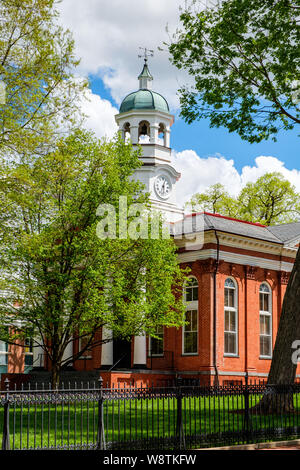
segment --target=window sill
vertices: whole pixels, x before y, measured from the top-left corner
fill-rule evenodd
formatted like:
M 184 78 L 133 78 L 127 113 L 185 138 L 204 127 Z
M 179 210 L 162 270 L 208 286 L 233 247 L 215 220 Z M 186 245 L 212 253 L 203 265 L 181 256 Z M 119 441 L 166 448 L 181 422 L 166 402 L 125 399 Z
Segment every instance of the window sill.
M 232 354 L 226 353 L 228 354 L 224 354 L 224 357 L 234 358 L 238 358 L 241 357 L 237 354 Z
M 262 360 L 272 360 L 272 356 L 259 356 L 259 359 Z
M 182 357 L 191 356 L 197 356 L 200 354 L 198 353 L 182 353 L 181 355 Z
M 92 358 L 92 356 L 85 356 L 87 357 L 83 356 L 81 357 L 79 357 L 78 360 L 91 360 Z

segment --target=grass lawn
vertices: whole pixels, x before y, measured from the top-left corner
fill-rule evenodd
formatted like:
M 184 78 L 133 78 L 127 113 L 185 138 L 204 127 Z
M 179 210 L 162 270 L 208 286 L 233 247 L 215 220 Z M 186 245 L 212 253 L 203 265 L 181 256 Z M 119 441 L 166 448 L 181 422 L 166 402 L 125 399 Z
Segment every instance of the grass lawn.
M 98 423 L 98 405 L 96 401 L 90 402 L 81 400 L 63 404 L 53 404 L 10 405 L 10 443 L 11 449 L 51 448 L 83 448 L 96 446 Z M 162 448 L 176 436 L 177 412 L 177 403 L 176 398 L 164 398 L 121 400 L 106 400 L 103 405 L 105 436 L 107 442 L 122 442 L 124 447 L 134 448 L 136 442 L 142 442 Z M 245 430 L 244 407 L 244 396 L 211 396 L 194 397 L 182 399 L 182 416 L 183 428 L 188 447 L 193 447 L 201 444 L 206 445 L 213 445 L 217 443 L 232 444 L 239 442 L 238 437 Z M 290 429 L 286 436 L 294 435 L 298 432 L 296 428 L 300 425 L 300 405 L 299 394 L 294 394 L 295 413 L 275 415 L 260 415 L 256 412 L 250 414 L 250 420 L 248 429 L 256 433 L 260 430 L 264 431 L 264 437 L 269 435 L 276 428 L 280 437 L 282 430 Z M 260 400 L 262 395 L 250 395 L 250 409 Z M 3 408 L 0 408 L 0 430 L 2 430 L 3 416 Z

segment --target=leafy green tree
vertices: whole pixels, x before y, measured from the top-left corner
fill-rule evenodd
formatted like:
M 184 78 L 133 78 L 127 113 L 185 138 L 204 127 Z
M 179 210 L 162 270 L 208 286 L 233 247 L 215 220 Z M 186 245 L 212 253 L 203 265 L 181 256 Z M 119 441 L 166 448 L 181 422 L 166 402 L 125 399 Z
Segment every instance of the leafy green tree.
M 196 193 L 191 199 L 189 203 L 187 203 L 187 207 L 191 207 L 193 211 L 204 211 L 213 213 L 217 213 L 228 216 L 232 217 L 236 217 L 238 209 L 237 206 L 237 202 L 235 198 L 230 196 L 223 185 L 218 183 L 209 187 L 205 192 L 201 193 Z
M 250 142 L 259 142 L 270 137 L 275 139 L 279 129 L 289 130 L 300 124 L 300 78 L 299 47 L 300 34 L 299 21 L 300 0 L 223 0 L 218 7 L 203 10 L 202 2 L 195 0 L 190 8 L 186 8 L 181 14 L 182 29 L 176 32 L 169 47 L 172 62 L 179 68 L 185 69 L 194 80 L 193 87 L 182 87 L 179 91 L 181 102 L 182 115 L 189 124 L 196 119 L 209 118 L 211 126 L 225 126 L 231 132 L 236 132 L 244 139 Z
M 284 179 L 280 173 L 267 173 L 261 177 L 254 183 L 247 183 L 241 192 L 238 198 L 238 203 L 241 215 L 244 220 L 261 223 L 265 225 L 271 225 L 294 222 L 299 220 L 300 214 L 299 210 L 300 196 L 296 191 L 294 186 L 287 180 Z
M 143 224 L 138 227 L 136 214 L 130 212 L 134 204 L 147 204 L 147 197 L 144 193 L 142 185 L 131 178 L 134 171 L 140 164 L 138 151 L 118 137 L 111 141 L 99 141 L 86 131 L 77 131 L 58 143 L 56 149 L 48 154 L 14 161 L 3 161 L 0 172 L 0 243 L 1 247 L 0 310 L 1 339 L 13 342 L 30 335 L 34 340 L 34 345 L 42 347 L 52 364 L 53 385 L 57 384 L 61 368 L 102 342 L 97 333 L 104 326 L 112 330 L 115 336 L 126 337 L 144 332 L 155 335 L 157 325 L 176 326 L 181 325 L 184 311 L 180 291 L 184 275 L 178 266 L 175 245 L 171 239 L 146 237 Z M 127 197 L 128 231 L 131 223 L 138 228 L 136 237 L 130 237 L 122 231 L 122 239 L 109 230 L 111 223 L 116 222 L 117 232 L 123 222 L 119 210 L 119 196 Z M 70 357 L 63 356 L 69 343 L 80 338 L 84 339 L 82 348 Z M 115 217 L 106 215 L 110 208 L 115 208 Z M 144 218 L 149 225 L 153 221 Z M 106 229 L 99 235 L 102 226 Z
M 294 222 L 300 219 L 300 194 L 296 192 L 295 187 L 279 173 L 278 172 L 268 173 L 259 178 L 253 183 L 248 182 L 240 192 L 237 197 L 230 196 L 223 186 L 218 183 L 209 187 L 204 193 L 195 193 L 186 207 L 191 207 L 193 211 L 205 211 L 215 213 L 248 221 L 260 223 L 264 225 L 271 225 Z
M 300 0 L 222 0 L 215 8 L 202 10 L 202 2 L 194 0 L 191 6 L 182 11 L 181 16 L 182 28 L 175 33 L 172 42 L 168 46 L 172 62 L 179 68 L 185 69 L 195 79 L 193 88 L 183 87 L 180 91 L 182 115 L 189 123 L 197 119 L 208 118 L 212 127 L 224 126 L 231 132 L 236 132 L 244 139 L 250 142 L 258 142 L 270 138 L 276 139 L 278 131 L 299 128 L 300 118 L 299 96 L 300 82 L 299 41 L 300 37 L 299 18 Z M 271 384 L 294 382 L 297 364 L 291 361 L 291 348 L 294 341 L 300 339 L 300 250 L 297 255 L 284 298 L 279 326 L 268 381 Z
M 0 151 L 4 156 L 11 152 L 28 153 L 35 151 L 42 152 L 44 147 L 52 145 L 54 137 L 70 126 L 74 126 L 74 117 L 80 115 L 76 100 L 86 84 L 72 78 L 73 70 L 78 63 L 74 55 L 74 43 L 69 31 L 64 31 L 62 27 L 58 25 L 58 14 L 55 8 L 56 0 L 2 0 L 0 4 Z

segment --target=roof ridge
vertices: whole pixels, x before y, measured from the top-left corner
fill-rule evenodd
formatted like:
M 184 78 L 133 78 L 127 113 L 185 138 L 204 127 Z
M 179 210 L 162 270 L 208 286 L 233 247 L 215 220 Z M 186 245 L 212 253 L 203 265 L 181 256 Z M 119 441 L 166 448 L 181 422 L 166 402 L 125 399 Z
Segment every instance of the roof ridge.
M 268 228 L 268 226 L 258 223 L 247 221 L 240 219 L 235 218 L 228 216 L 224 216 L 220 214 L 216 213 L 208 213 L 210 212 L 202 211 L 204 212 L 192 213 L 186 216 L 195 216 L 203 214 L 204 215 L 221 218 L 234 221 L 243 223 L 247 224 L 261 227 L 266 228 Z

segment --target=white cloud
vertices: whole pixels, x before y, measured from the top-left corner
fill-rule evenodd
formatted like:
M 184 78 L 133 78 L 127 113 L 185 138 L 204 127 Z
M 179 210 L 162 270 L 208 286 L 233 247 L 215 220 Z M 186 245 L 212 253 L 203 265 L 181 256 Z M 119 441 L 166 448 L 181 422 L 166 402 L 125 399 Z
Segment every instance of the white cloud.
M 295 186 L 296 190 L 300 192 L 300 171 L 296 169 L 289 170 L 285 167 L 285 163 L 272 156 L 260 156 L 255 159 L 256 165 L 252 167 L 248 166 L 244 167 L 242 172 L 241 179 L 242 185 L 244 185 L 248 182 L 253 182 L 266 173 L 271 172 L 278 172 L 282 174 L 285 179 L 289 180 L 291 184 Z
M 157 47 L 162 46 L 164 41 L 169 42 L 169 37 L 165 28 L 168 23 L 170 33 L 174 31 L 179 22 L 179 6 L 183 4 L 184 0 L 131 0 L 127 3 L 123 0 L 63 0 L 59 6 L 62 24 L 72 31 L 75 42 L 77 56 L 81 58 L 79 73 L 83 75 L 95 74 L 102 78 L 105 84 L 109 88 L 114 99 L 119 104 L 126 94 L 136 89 L 138 85 L 137 78 L 141 70 L 143 61 L 137 57 L 141 46 L 155 50 L 155 57 L 150 60 L 150 69 L 155 79 L 153 88 L 164 95 L 174 109 L 178 106 L 178 100 L 176 94 L 178 87 L 189 79 L 169 63 L 167 52 L 158 52 Z
M 197 192 L 203 192 L 210 186 L 217 183 L 221 183 L 231 195 L 236 196 L 242 188 L 249 182 L 253 182 L 266 173 L 271 172 L 279 172 L 296 187 L 296 190 L 300 192 L 300 171 L 295 169 L 291 170 L 287 169 L 283 162 L 272 156 L 260 156 L 256 158 L 254 166 L 244 166 L 240 174 L 234 165 L 234 160 L 230 159 L 228 160 L 222 156 L 213 156 L 206 158 L 200 158 L 194 150 L 186 150 L 181 152 L 174 152 L 172 161 L 177 170 L 181 173 L 181 177 L 176 186 L 177 198 L 179 205 L 183 205 Z
M 118 128 L 114 116 L 117 114 L 118 110 L 112 106 L 112 104 L 107 100 L 102 99 L 99 95 L 93 94 L 91 90 L 87 90 L 85 93 L 85 97 L 82 98 L 81 103 L 81 108 L 84 114 L 87 116 L 84 127 L 94 131 L 97 137 L 103 137 L 112 138 L 116 132 Z

